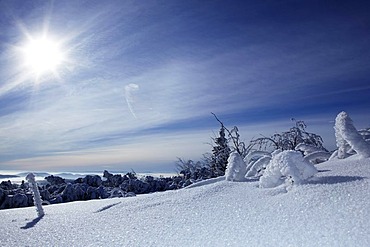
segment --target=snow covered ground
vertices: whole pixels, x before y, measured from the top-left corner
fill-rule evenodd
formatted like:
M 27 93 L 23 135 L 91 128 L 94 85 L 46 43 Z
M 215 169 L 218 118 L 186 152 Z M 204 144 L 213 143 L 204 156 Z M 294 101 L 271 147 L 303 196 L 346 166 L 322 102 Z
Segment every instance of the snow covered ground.
M 217 179 L 191 188 L 144 195 L 128 198 L 119 198 L 78 202 L 44 206 L 45 216 L 38 218 L 34 207 L 4 210 L 0 211 L 1 226 L 0 231 L 1 246 L 275 246 L 370 246 L 370 158 L 357 160 L 354 156 L 345 160 L 325 162 L 316 166 L 319 172 L 305 184 L 296 186 L 287 191 L 282 187 L 267 189 L 258 188 L 258 181 L 238 182 L 221 181 Z

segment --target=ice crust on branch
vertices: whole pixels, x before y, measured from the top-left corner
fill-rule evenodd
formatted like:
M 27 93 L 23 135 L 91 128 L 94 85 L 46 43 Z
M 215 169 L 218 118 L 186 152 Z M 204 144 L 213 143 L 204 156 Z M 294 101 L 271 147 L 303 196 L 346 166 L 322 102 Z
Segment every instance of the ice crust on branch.
M 301 143 L 299 144 L 295 147 L 296 152 L 297 151 L 302 151 L 304 155 L 307 155 L 314 152 L 321 151 L 323 150 L 313 145 L 310 145 L 305 143 Z
M 337 146 L 338 148 L 337 157 L 341 159 L 348 157 L 348 144 L 352 149 L 356 151 L 357 154 L 365 158 L 370 157 L 370 144 L 364 140 L 363 136 L 359 133 L 353 124 L 353 122 L 346 112 L 342 111 L 337 116 L 335 122 L 335 127 L 334 125 Z
M 35 180 L 35 176 L 33 173 L 29 173 L 26 177 L 26 179 L 29 183 L 33 194 L 34 200 L 34 204 L 35 204 L 38 215 L 38 217 L 40 217 L 44 216 L 44 211 L 42 207 L 42 202 L 39 190 Z
M 246 178 L 247 177 L 259 176 L 257 175 L 267 166 L 271 159 L 271 155 L 269 156 L 267 155 L 260 158 L 256 161 L 249 167 L 248 166 L 248 170 L 246 174 Z
M 321 151 L 317 151 L 307 154 L 304 158 L 304 160 L 308 161 L 315 164 L 316 163 L 321 163 L 315 161 L 320 160 L 322 162 L 328 160 L 330 158 L 330 154 L 329 152 Z

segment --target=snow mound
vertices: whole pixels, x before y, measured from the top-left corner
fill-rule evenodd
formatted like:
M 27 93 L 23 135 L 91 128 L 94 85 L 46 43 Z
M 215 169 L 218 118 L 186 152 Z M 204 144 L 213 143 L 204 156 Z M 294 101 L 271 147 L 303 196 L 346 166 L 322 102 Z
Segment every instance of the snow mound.
M 317 172 L 316 168 L 311 164 L 305 160 L 301 153 L 297 151 L 293 151 L 285 151 L 275 154 L 273 154 L 272 159 L 267 166 L 261 178 L 259 184 L 261 188 L 269 188 L 276 187 L 286 182 L 289 185 L 295 184 L 299 184 L 303 181 L 312 176 Z

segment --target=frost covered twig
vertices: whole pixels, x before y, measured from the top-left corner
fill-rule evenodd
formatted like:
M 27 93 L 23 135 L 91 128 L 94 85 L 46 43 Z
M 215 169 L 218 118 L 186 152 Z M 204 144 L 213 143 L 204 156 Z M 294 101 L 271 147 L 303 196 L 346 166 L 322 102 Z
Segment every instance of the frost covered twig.
M 33 193 L 34 199 L 34 204 L 35 204 L 38 215 L 38 217 L 40 217 L 44 216 L 44 211 L 42 207 L 42 202 L 39 190 L 35 180 L 35 176 L 33 173 L 29 173 L 26 177 L 26 180 L 30 183 L 31 189 Z
M 249 166 L 248 166 L 247 170 L 246 177 L 249 177 L 258 176 L 258 175 L 268 164 L 271 160 L 271 153 L 269 156 L 267 155 L 261 157 L 256 161 Z
M 320 162 L 326 161 L 330 158 L 331 154 L 329 152 L 321 151 L 317 151 L 306 155 L 304 158 L 305 161 L 308 161 L 315 164 L 318 163 L 322 163 Z
M 237 126 L 234 126 L 234 127 L 231 131 L 225 127 L 222 121 L 217 117 L 215 113 L 211 112 L 211 113 L 215 118 L 228 133 L 230 139 L 233 143 L 234 150 L 238 152 L 240 156 L 245 157 L 246 153 L 247 155 L 247 150 L 248 148 L 246 147 L 244 142 L 240 140 L 240 135 L 239 135 Z

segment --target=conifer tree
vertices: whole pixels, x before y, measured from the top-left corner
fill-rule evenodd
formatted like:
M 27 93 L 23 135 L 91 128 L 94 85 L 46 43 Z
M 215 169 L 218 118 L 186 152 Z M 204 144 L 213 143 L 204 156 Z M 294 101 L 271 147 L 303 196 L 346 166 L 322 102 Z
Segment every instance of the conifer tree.
M 221 122 L 221 126 L 218 137 L 214 139 L 215 146 L 213 146 L 211 159 L 210 162 L 210 166 L 214 176 L 223 176 L 225 173 L 229 156 L 231 151 L 228 145 L 228 139 L 226 138 L 224 125 Z

